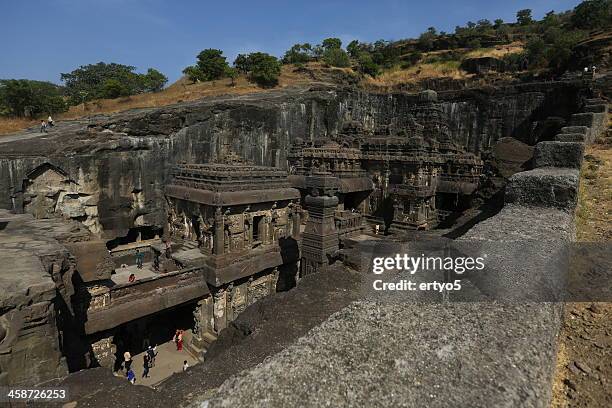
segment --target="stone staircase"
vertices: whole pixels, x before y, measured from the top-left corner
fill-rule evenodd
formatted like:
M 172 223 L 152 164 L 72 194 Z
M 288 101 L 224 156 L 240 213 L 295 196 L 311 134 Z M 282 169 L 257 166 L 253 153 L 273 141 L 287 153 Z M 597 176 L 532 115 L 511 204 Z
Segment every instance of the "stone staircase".
M 215 334 L 210 332 L 206 332 L 197 340 L 192 337 L 188 343 L 186 343 L 185 348 L 192 356 L 202 362 L 205 360 L 205 354 L 215 340 L 219 337 Z

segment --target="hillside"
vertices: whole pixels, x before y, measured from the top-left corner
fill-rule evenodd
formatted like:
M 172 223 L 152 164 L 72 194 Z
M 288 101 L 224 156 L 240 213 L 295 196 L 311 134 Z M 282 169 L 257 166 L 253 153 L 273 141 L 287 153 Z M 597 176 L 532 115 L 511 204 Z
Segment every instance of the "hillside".
M 467 79 L 475 76 L 460 68 L 461 61 L 469 58 L 498 57 L 523 50 L 522 43 L 516 42 L 511 44 L 473 50 L 464 49 L 453 51 L 453 61 L 444 56 L 449 51 L 434 51 L 423 54 L 421 61 L 408 68 L 398 66 L 385 70 L 379 77 L 361 76 L 352 68 L 334 68 L 318 62 L 312 62 L 299 66 L 291 64 L 283 65 L 277 88 L 283 88 L 293 86 L 304 86 L 318 82 L 328 83 L 358 85 L 373 91 L 387 91 L 389 87 L 407 85 L 418 87 L 419 83 L 434 79 Z M 182 78 L 160 92 L 146 93 L 113 99 L 100 99 L 73 106 L 67 112 L 54 116 L 55 121 L 76 119 L 98 114 L 115 113 L 132 109 L 164 106 L 182 102 L 195 100 L 206 97 L 230 94 L 234 95 L 261 92 L 266 90 L 247 80 L 246 76 L 240 74 L 233 86 L 230 78 L 207 82 L 190 83 L 186 78 Z M 39 125 L 39 120 L 0 117 L 0 135 L 14 132 Z

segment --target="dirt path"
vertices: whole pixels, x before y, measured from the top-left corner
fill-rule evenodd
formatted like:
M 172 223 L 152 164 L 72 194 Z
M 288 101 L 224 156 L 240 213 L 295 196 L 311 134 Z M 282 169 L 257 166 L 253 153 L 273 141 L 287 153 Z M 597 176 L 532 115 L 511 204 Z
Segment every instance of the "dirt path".
M 597 407 L 612 407 L 612 303 L 568 303 L 565 308 L 565 319 L 559 341 L 559 351 L 553 393 L 552 408 Z M 582 242 L 610 242 L 612 235 L 612 141 L 609 136 L 606 142 L 602 141 L 587 148 L 585 159 L 581 172 L 581 183 L 579 201 L 577 212 L 577 241 Z

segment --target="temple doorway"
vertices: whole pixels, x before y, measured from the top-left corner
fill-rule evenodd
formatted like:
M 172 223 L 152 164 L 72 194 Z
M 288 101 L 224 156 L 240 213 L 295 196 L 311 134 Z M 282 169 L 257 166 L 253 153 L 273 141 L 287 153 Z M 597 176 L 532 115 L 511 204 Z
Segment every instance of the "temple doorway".
M 114 371 L 120 370 L 123 360 L 124 351 L 129 351 L 132 356 L 141 354 L 151 346 L 160 346 L 168 343 L 172 343 L 171 348 L 175 347 L 173 340 L 175 334 L 177 330 L 183 330 L 183 348 L 187 354 L 187 348 L 191 340 L 192 332 L 195 323 L 194 318 L 194 311 L 197 306 L 197 302 L 190 302 L 127 323 L 121 326 L 116 329 L 113 341 L 116 349 L 115 358 Z M 139 362 L 135 361 L 135 364 L 142 365 L 142 360 Z
M 262 235 L 263 235 L 260 230 L 263 225 L 262 223 L 264 216 L 262 215 L 260 216 L 254 216 L 253 219 L 253 241 L 261 241 L 263 237 Z

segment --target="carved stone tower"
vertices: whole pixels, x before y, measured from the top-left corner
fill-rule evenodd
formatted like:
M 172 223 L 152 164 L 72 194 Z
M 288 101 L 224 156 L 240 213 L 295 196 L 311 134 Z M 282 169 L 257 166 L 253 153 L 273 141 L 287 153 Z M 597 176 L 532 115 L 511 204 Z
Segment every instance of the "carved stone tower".
M 334 217 L 339 201 L 335 194 L 339 187 L 339 180 L 329 172 L 316 172 L 306 178 L 306 186 L 311 192 L 305 199 L 309 217 L 303 235 L 302 246 L 301 277 L 317 272 L 329 264 L 332 257 L 339 249 L 339 242 L 338 233 L 336 229 Z

